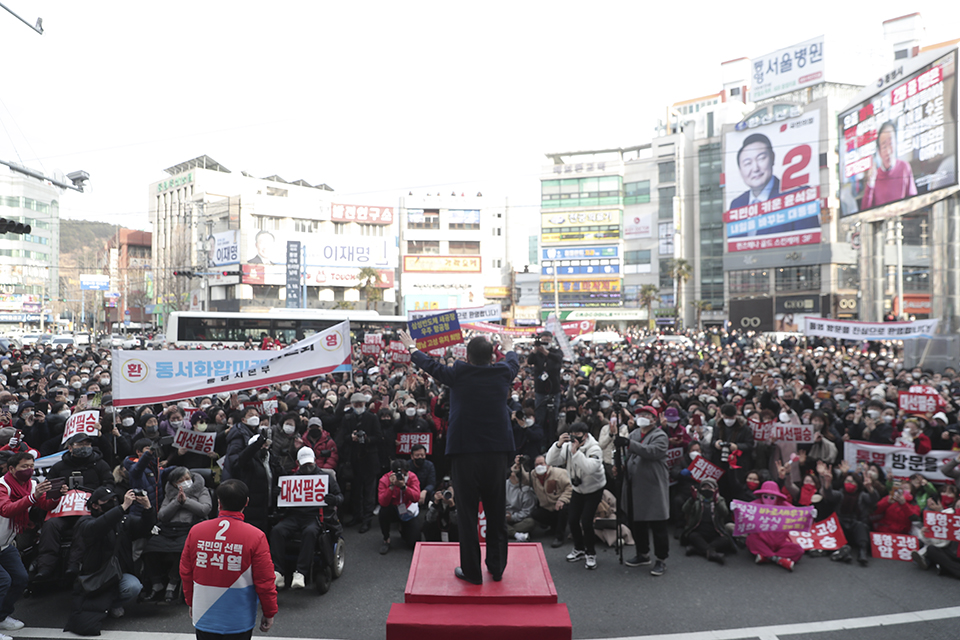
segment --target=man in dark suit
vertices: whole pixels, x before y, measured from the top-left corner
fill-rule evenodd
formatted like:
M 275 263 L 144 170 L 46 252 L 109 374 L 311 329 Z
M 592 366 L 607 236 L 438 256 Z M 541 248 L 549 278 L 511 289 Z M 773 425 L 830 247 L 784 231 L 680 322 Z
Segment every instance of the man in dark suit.
M 477 527 L 479 501 L 483 502 L 487 522 L 486 537 L 486 565 L 495 582 L 501 580 L 507 561 L 506 497 L 505 483 L 514 447 L 510 415 L 507 403 L 513 381 L 520 370 L 518 358 L 512 347 L 512 339 L 504 334 L 501 344 L 506 353 L 504 361 L 492 365 L 493 346 L 485 337 L 475 337 L 467 344 L 467 362 L 458 361 L 448 368 L 416 349 L 415 342 L 408 332 L 400 331 L 400 340 L 412 351 L 412 362 L 450 389 L 450 407 L 446 451 L 451 461 L 451 480 L 456 498 L 461 566 L 455 569 L 455 577 L 477 585 L 482 584 L 481 559 Z

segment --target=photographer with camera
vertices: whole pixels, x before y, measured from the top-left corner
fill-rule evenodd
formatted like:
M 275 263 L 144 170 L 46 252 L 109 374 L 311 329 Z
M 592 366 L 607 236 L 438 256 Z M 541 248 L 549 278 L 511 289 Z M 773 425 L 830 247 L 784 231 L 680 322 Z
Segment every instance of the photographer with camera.
M 241 452 L 247 447 L 251 437 L 258 434 L 260 423 L 260 415 L 256 407 L 249 407 L 243 412 L 241 421 L 234 423 L 227 433 L 227 440 L 225 460 L 222 476 L 224 480 L 239 477 L 239 473 L 235 468 Z
M 69 490 L 80 489 L 91 492 L 101 487 L 113 488 L 115 483 L 110 467 L 92 447 L 90 436 L 83 434 L 76 434 L 67 441 L 67 449 L 60 461 L 54 464 L 47 476 L 47 480 L 64 479 Z M 81 516 L 52 517 L 46 521 L 41 529 L 35 579 L 40 580 L 48 579 L 54 576 L 60 552 L 60 545 L 63 534 L 73 529 Z M 79 545 L 73 545 L 68 562 L 67 573 L 75 573 L 78 569 L 81 549 Z
M 602 495 L 606 480 L 603 464 L 603 453 L 598 443 L 589 432 L 586 424 L 582 422 L 574 422 L 570 427 L 570 431 L 560 435 L 558 440 L 546 453 L 546 463 L 553 466 L 565 466 L 573 489 L 569 506 L 569 525 L 575 548 L 565 557 L 569 563 L 584 560 L 586 569 L 595 569 L 597 565 L 595 545 L 596 539 L 593 528 L 593 520 Z
M 424 539 L 429 542 L 459 542 L 459 533 L 457 523 L 457 513 L 453 490 L 448 477 L 441 482 L 437 491 L 433 492 L 425 518 L 423 529 Z
M 739 415 L 736 405 L 728 403 L 720 407 L 720 417 L 713 432 L 712 446 L 710 448 L 710 461 L 725 470 L 729 470 L 732 474 L 724 474 L 719 481 L 721 495 L 728 500 L 732 498 L 735 489 L 734 481 L 742 485 L 747 471 L 753 468 L 753 457 L 754 439 L 752 429 L 745 418 Z
M 416 475 L 408 470 L 407 460 L 394 460 L 391 464 L 391 470 L 379 479 L 378 498 L 380 507 L 378 518 L 384 541 L 380 548 L 380 554 L 384 555 L 390 551 L 390 528 L 392 523 L 399 522 L 401 535 L 407 545 L 412 549 L 420 538 L 421 523 L 418 518 L 419 512 L 420 488 L 419 481 Z
M 571 500 L 572 488 L 568 473 L 564 468 L 548 466 L 544 455 L 535 457 L 533 472 L 526 472 L 522 465 L 518 470 L 521 483 L 532 487 L 538 503 L 534 508 L 531 515 L 535 521 L 550 528 L 554 539 L 551 544 L 552 549 L 564 546 L 569 510 L 568 506 Z
M 531 486 L 520 482 L 521 467 L 525 461 L 525 456 L 518 455 L 510 471 L 510 476 L 506 482 L 506 517 L 508 537 L 512 537 L 518 541 L 525 542 L 529 539 L 529 533 L 535 528 L 535 522 L 532 516 L 533 509 L 537 506 L 537 498 Z
M 160 474 L 159 462 L 153 452 L 153 441 L 147 438 L 141 438 L 134 443 L 135 454 L 127 457 L 123 462 L 123 467 L 127 470 L 130 481 L 130 488 L 143 490 L 147 496 L 151 496 L 153 505 L 158 505 L 158 478 Z M 133 504 L 133 513 L 139 514 L 140 504 Z
M 343 457 L 350 462 L 351 474 L 345 474 L 344 483 L 349 479 L 351 490 L 352 518 L 343 525 L 348 526 L 360 523 L 358 533 L 366 533 L 371 527 L 377 496 L 377 483 L 380 466 L 379 446 L 382 436 L 379 417 L 373 412 L 367 410 L 367 397 L 361 393 L 353 393 L 350 399 L 350 411 L 345 412 L 341 426 L 337 434 L 336 444 Z
M 534 382 L 536 423 L 543 426 L 545 442 L 553 442 L 557 436 L 557 423 L 561 397 L 561 388 L 560 377 L 563 361 L 560 349 L 556 347 L 551 347 L 553 340 L 552 332 L 546 331 L 537 336 L 532 350 L 527 357 L 527 363 L 534 366 Z

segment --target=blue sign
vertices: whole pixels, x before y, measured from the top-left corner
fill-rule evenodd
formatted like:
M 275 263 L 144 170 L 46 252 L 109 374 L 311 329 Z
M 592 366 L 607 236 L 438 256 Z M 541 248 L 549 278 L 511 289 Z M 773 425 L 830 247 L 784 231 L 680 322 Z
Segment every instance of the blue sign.
M 600 265 L 586 264 L 588 261 L 583 261 L 571 261 L 581 263 L 574 266 L 559 266 L 557 275 L 561 276 L 574 275 L 612 275 L 620 273 L 620 264 L 604 264 Z M 553 266 L 542 266 L 542 275 L 553 276 Z M 611 262 L 606 260 L 598 262 Z M 591 263 L 596 261 L 589 261 Z
M 110 281 L 109 276 L 94 274 L 92 275 L 81 275 L 80 283 L 81 285 L 81 290 L 89 290 L 108 291 L 110 287 Z
M 417 347 L 423 349 L 436 349 L 464 342 L 456 310 L 419 318 L 408 322 L 408 327 L 410 334 L 416 341 Z

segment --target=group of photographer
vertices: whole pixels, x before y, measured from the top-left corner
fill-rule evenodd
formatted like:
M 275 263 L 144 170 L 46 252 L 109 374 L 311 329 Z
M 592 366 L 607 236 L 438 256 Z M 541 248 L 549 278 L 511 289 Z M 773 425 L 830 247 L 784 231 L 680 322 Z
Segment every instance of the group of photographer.
M 960 576 L 955 542 L 935 540 L 920 522 L 926 510 L 953 513 L 957 491 L 950 478 L 958 478 L 957 456 L 945 457 L 933 480 L 843 456 L 848 441 L 896 445 L 921 455 L 931 451 L 960 452 L 960 379 L 952 368 L 939 373 L 903 367 L 894 346 L 878 343 L 768 343 L 760 336 L 707 332 L 693 335 L 693 346 L 647 341 L 634 332 L 624 343 L 575 347 L 574 360 L 564 359 L 551 334 L 543 333 L 531 347 L 518 346 L 519 371 L 505 399 L 516 447 L 512 464 L 504 473 L 507 533 L 515 541 L 546 539 L 557 549 L 573 541 L 566 560 L 597 568 L 597 545 L 623 541 L 636 547 L 624 562 L 662 576 L 668 560 L 671 524 L 686 552 L 716 561 L 744 549 L 757 561 L 793 569 L 803 554 L 778 539 L 735 540 L 731 534 L 731 501 L 772 501 L 814 507 L 818 522 L 836 514 L 849 545 L 829 555 L 838 562 L 869 563 L 871 530 L 916 535 L 921 543 L 914 564 Z M 65 580 L 76 590 L 70 630 L 96 632 L 105 616 L 119 617 L 132 600 L 175 604 L 185 591 L 176 563 L 191 526 L 216 515 L 212 491 L 226 479 L 241 480 L 249 490 L 244 519 L 268 537 L 277 585 L 301 589 L 308 579 L 317 531 L 367 533 L 377 519 L 382 537 L 380 553 L 391 552 L 395 529 L 406 547 L 419 540 L 454 541 L 461 539 L 446 440 L 451 406 L 449 389 L 414 366 L 363 354 L 355 343 L 353 372 L 162 404 L 113 409 L 110 391 L 110 354 L 106 350 L 47 345 L 0 352 L 0 532 L 8 542 L 0 548 L 0 632 L 20 628 L 12 609 L 26 579 L 39 586 Z M 323 510 L 277 508 L 277 477 L 297 474 L 327 474 L 329 493 Z M 754 437 L 759 423 L 812 424 L 817 434 L 813 445 Z M 911 415 L 898 408 L 897 394 L 916 385 L 937 396 L 937 411 Z M 67 419 L 76 411 L 100 407 L 100 432 L 62 439 Z M 201 454 L 172 446 L 178 428 L 214 435 L 214 452 Z M 717 482 L 697 483 L 686 469 L 701 455 L 724 472 Z M 290 542 L 305 536 L 307 541 L 291 553 Z M 32 478 L 36 458 L 42 470 Z

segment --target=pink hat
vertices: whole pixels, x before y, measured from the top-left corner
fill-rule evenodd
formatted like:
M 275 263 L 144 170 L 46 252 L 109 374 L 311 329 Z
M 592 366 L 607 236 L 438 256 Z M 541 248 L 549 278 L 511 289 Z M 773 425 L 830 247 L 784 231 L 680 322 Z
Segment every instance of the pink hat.
M 754 495 L 766 494 L 775 496 L 787 501 L 789 501 L 788 497 L 782 493 L 780 491 L 779 487 L 775 481 L 765 481 L 759 490 L 754 491 Z

